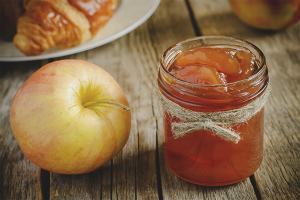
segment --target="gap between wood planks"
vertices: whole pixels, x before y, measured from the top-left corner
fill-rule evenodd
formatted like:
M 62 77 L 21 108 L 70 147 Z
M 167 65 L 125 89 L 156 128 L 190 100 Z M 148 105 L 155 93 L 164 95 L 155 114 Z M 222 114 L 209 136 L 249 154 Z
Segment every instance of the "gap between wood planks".
M 192 10 L 190 5 L 189 0 L 185 0 L 185 2 L 189 11 L 190 17 L 195 33 L 196 36 L 202 36 L 202 33 L 198 25 L 194 14 Z
M 42 197 L 44 200 L 49 200 L 50 198 L 50 172 L 43 169 L 41 169 L 40 181 L 41 185 Z
M 258 200 L 261 200 L 262 199 L 261 194 L 259 191 L 256 181 L 254 177 L 254 175 L 252 175 L 248 178 L 250 178 L 250 181 L 252 185 L 256 196 Z
M 156 167 L 157 182 L 158 194 L 159 200 L 163 200 L 162 185 L 161 174 L 160 172 L 159 157 L 158 140 L 158 134 L 156 130 L 156 149 L 155 155 Z M 157 131 L 158 129 L 158 123 L 156 119 L 156 129 Z

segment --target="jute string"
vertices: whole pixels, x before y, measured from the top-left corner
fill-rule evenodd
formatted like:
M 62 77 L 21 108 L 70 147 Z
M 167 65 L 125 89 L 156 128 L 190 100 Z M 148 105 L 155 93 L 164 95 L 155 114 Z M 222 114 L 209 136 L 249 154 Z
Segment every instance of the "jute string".
M 271 90 L 271 86 L 268 86 L 265 92 L 261 96 L 250 103 L 240 108 L 226 111 L 214 112 L 207 113 L 203 112 L 198 112 L 186 109 L 171 101 L 162 94 L 158 88 L 157 93 L 158 98 L 163 105 L 167 112 L 168 112 L 174 117 L 180 118 L 179 119 L 184 122 L 172 122 L 171 126 L 174 138 L 181 137 L 193 131 L 198 130 L 210 130 L 212 131 L 222 138 L 226 140 L 230 140 L 237 144 L 241 138 L 238 133 L 231 130 L 230 125 L 238 123 L 245 122 L 260 111 L 263 107 Z

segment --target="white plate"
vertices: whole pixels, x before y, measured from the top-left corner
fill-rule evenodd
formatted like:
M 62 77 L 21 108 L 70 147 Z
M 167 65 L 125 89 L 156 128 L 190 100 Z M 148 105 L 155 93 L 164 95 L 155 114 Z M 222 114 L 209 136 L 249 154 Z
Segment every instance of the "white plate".
M 56 57 L 64 56 L 80 52 L 94 48 L 105 44 L 117 39 L 133 30 L 146 21 L 154 12 L 158 6 L 161 0 L 119 0 L 119 4 L 117 9 L 115 13 L 108 23 L 99 32 L 95 37 L 88 41 L 84 43 L 71 48 L 65 49 L 53 48 L 46 51 L 42 54 L 37 56 L 26 56 L 17 49 L 12 42 L 6 42 L 0 40 L 0 61 L 24 61 L 46 59 Z

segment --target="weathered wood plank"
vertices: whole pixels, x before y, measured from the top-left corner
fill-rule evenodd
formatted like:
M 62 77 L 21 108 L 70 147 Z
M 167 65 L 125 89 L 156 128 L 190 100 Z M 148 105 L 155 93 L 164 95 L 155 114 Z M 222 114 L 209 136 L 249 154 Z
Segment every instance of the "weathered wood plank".
M 0 199 L 43 199 L 42 189 L 43 185 L 41 178 L 43 175 L 43 171 L 38 167 L 29 161 L 24 155 L 20 149 L 12 133 L 10 125 L 10 106 L 13 98 L 18 89 L 35 70 L 40 66 L 40 62 L 27 62 L 25 63 L 0 63 Z
M 300 143 L 300 138 L 299 134 L 300 128 L 300 100 L 300 83 L 300 22 L 284 30 L 275 32 L 257 30 L 245 25 L 233 14 L 227 1 L 219 0 L 210 0 L 204 1 L 190 0 L 199 27 L 204 35 L 226 35 L 241 38 L 250 41 L 261 49 L 264 53 L 266 57 L 272 86 L 272 91 L 265 109 L 265 146 L 263 163 L 254 175 L 254 179 L 258 188 L 259 196 L 263 199 L 300 199 L 300 157 L 299 153 Z
M 271 82 L 273 90 L 267 106 L 267 111 L 265 118 L 265 129 L 266 137 L 264 159 L 263 165 L 262 165 L 254 176 L 260 191 L 263 197 L 272 197 L 275 199 L 300 199 L 300 138 L 299 134 L 300 128 L 300 103 L 299 98 L 300 84 L 300 64 L 299 60 L 296 62 L 292 61 L 291 57 L 293 53 L 300 55 L 300 47 L 299 50 L 292 53 L 291 49 L 282 50 L 282 52 L 268 53 L 268 54 Z M 300 41 L 292 39 L 299 47 Z M 300 34 L 300 24 L 298 24 L 298 29 Z M 288 29 L 286 33 L 282 32 L 281 34 L 285 34 L 289 32 Z M 290 46 L 289 47 L 293 48 L 296 46 L 292 45 Z
M 128 77 L 126 81 L 132 88 L 129 94 L 133 113 L 136 120 L 138 140 L 138 151 L 136 175 L 136 195 L 137 199 L 158 199 L 157 184 L 157 176 L 155 162 L 156 136 L 156 127 L 155 120 L 153 116 L 151 100 L 151 89 L 147 80 L 149 76 L 146 69 L 152 66 L 155 62 L 151 57 L 152 53 L 154 50 L 148 35 L 147 24 L 143 24 L 140 28 L 128 35 L 128 38 L 124 45 L 124 49 L 122 57 L 124 60 L 122 67 L 129 72 Z M 130 50 L 131 54 L 127 54 Z

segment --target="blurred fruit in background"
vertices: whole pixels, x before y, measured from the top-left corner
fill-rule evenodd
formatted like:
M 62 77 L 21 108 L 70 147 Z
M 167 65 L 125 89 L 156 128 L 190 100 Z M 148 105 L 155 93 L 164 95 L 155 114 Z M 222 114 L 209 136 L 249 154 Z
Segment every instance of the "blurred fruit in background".
M 241 21 L 250 26 L 261 29 L 272 30 L 277 30 L 282 29 L 288 27 L 297 22 L 300 18 L 300 0 L 228 0 L 234 13 L 236 14 Z

